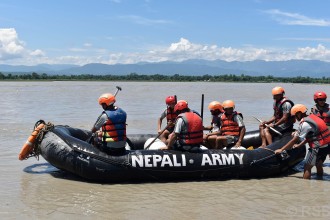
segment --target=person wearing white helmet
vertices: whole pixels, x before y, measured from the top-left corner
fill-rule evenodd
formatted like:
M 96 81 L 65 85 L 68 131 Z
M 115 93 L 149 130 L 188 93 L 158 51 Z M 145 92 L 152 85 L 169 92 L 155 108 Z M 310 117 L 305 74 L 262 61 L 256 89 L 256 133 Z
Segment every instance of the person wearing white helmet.
M 307 155 L 305 161 L 303 179 L 311 179 L 311 171 L 314 165 L 316 167 L 318 176 L 323 176 L 323 163 L 326 157 L 330 150 L 330 132 L 324 121 L 317 116 L 313 114 L 307 115 L 307 109 L 305 105 L 297 104 L 292 107 L 291 111 L 291 115 L 295 117 L 299 122 L 299 126 L 297 130 L 293 135 L 293 138 L 285 145 L 281 148 L 276 150 L 275 153 L 278 154 L 282 153 L 284 150 L 292 148 L 305 146 L 306 143 L 308 143 L 309 147 Z
M 113 105 L 116 101 L 115 96 L 110 93 L 105 93 L 100 96 L 98 100 L 104 111 L 102 113 L 98 118 L 91 130 L 94 135 L 96 131 L 96 142 L 95 146 L 97 146 L 100 150 L 112 155 L 119 155 L 125 153 L 125 147 L 127 138 L 126 137 L 126 120 L 127 116 L 126 112 L 122 109 Z

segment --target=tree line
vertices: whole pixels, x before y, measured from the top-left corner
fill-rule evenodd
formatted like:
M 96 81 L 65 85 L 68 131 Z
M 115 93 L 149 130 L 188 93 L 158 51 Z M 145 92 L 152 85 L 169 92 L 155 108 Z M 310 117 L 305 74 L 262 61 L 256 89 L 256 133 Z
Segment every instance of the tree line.
M 112 74 L 104 75 L 81 74 L 77 75 L 49 75 L 45 73 L 39 74 L 34 72 L 30 74 L 4 74 L 0 72 L 0 81 L 5 81 L 20 80 L 25 81 L 30 80 L 37 81 L 41 80 L 48 81 L 111 81 L 161 81 L 176 82 L 183 81 L 187 82 L 196 81 L 223 82 L 262 82 L 267 83 L 271 82 L 294 83 L 315 83 L 330 84 L 330 77 L 315 78 L 298 76 L 296 77 L 277 77 L 269 75 L 267 76 L 251 76 L 243 74 L 239 75 L 230 74 L 218 75 L 208 75 L 192 76 L 175 74 L 173 75 L 164 75 L 158 74 L 148 75 L 142 74 L 132 73 L 125 75 L 110 75 Z

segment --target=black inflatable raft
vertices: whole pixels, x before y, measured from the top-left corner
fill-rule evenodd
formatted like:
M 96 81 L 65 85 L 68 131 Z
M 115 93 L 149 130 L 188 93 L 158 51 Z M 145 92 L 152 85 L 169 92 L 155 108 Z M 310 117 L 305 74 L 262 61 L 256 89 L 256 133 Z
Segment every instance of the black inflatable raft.
M 217 179 L 240 178 L 259 178 L 270 177 L 282 174 L 289 169 L 293 167 L 304 159 L 305 151 L 304 147 L 287 151 L 287 155 L 275 155 L 274 151 L 288 142 L 291 138 L 289 134 L 276 141 L 265 149 L 243 150 L 202 150 L 196 153 L 168 150 L 164 151 L 158 150 L 143 150 L 144 141 L 151 137 L 155 137 L 155 135 L 132 135 L 128 137 L 131 150 L 127 150 L 125 155 L 119 156 L 110 156 L 100 151 L 85 141 L 90 136 L 90 132 L 83 130 L 66 126 L 56 126 L 46 133 L 39 145 L 40 153 L 50 164 L 62 170 L 72 173 L 90 181 L 97 182 L 135 182 L 158 181 L 202 180 Z M 243 142 L 243 146 L 260 145 L 260 139 L 258 131 L 247 132 Z

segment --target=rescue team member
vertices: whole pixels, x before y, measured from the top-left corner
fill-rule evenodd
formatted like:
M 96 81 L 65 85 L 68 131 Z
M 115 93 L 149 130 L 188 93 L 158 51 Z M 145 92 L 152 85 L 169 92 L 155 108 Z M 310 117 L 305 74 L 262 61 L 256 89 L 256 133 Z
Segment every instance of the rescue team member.
M 116 101 L 115 96 L 109 93 L 105 93 L 100 96 L 98 100 L 100 104 L 104 110 L 97 120 L 94 126 L 91 130 L 93 134 L 100 129 L 102 131 L 97 132 L 96 139 L 96 147 L 105 152 L 109 154 L 115 155 L 119 155 L 125 153 L 126 137 L 126 120 L 127 116 L 125 111 L 113 105 Z
M 212 117 L 211 120 L 211 125 L 209 126 L 203 127 L 203 130 L 207 130 L 210 132 L 209 133 L 204 135 L 203 138 L 203 145 L 207 147 L 207 148 L 214 149 L 216 144 L 215 142 L 217 137 L 217 136 L 221 134 L 220 127 L 221 122 L 220 121 L 220 114 L 224 112 L 221 103 L 217 101 L 212 101 L 208 106 L 209 109 Z
M 216 137 L 216 149 L 221 149 L 225 147 L 229 147 L 229 146 L 234 144 L 235 147 L 240 147 L 246 130 L 245 127 L 242 114 L 237 112 L 238 111 L 234 111 L 235 107 L 235 103 L 231 100 L 227 100 L 222 103 L 222 105 L 224 110 L 224 114 L 222 114 L 220 118 L 221 120 L 221 135 Z
M 162 113 L 159 119 L 158 120 L 158 134 L 161 134 L 159 138 L 166 144 L 167 144 L 167 142 L 169 134 L 173 132 L 174 128 L 174 123 L 177 116 L 177 115 L 174 110 L 174 107 L 176 103 L 176 97 L 174 96 L 168 96 L 165 100 L 167 107 Z M 165 131 L 162 133 L 161 127 L 162 121 L 165 117 L 167 121 L 167 125 Z
M 178 115 L 173 132 L 169 135 L 169 139 L 168 143 L 166 147 L 161 148 L 161 150 L 173 149 L 177 150 L 190 151 L 197 151 L 201 148 L 199 148 L 203 141 L 203 126 L 201 117 L 197 113 L 193 111 L 188 108 L 188 102 L 184 100 L 179 100 L 173 109 Z
M 314 98 L 315 104 L 311 109 L 311 113 L 319 117 L 325 122 L 329 129 L 330 127 L 330 110 L 329 105 L 330 104 L 326 103 L 327 96 L 325 92 L 319 91 L 314 94 Z
M 291 115 L 296 117 L 299 122 L 299 126 L 297 130 L 293 135 L 293 139 L 281 148 L 275 151 L 276 155 L 287 149 L 304 146 L 305 142 L 309 144 L 309 149 L 305 161 L 303 179 L 311 179 L 311 171 L 312 167 L 316 165 L 317 173 L 318 177 L 323 175 L 323 163 L 326 158 L 326 156 L 330 151 L 330 145 L 329 147 L 330 139 L 330 132 L 324 121 L 315 115 L 311 114 L 307 116 L 307 107 L 301 104 L 295 104 L 291 110 Z M 296 145 L 295 145 L 298 141 L 302 142 Z
M 272 143 L 272 135 L 274 135 L 273 131 L 266 126 L 266 124 L 280 132 L 284 132 L 293 130 L 294 119 L 295 118 L 290 116 L 290 111 L 294 103 L 290 100 L 285 97 L 285 92 L 283 88 L 281 87 L 275 87 L 272 89 L 272 93 L 274 101 L 273 107 L 274 111 L 274 115 L 267 121 L 262 122 L 259 127 L 262 141 L 262 143 L 260 147 L 266 147 L 267 143 L 270 144 Z

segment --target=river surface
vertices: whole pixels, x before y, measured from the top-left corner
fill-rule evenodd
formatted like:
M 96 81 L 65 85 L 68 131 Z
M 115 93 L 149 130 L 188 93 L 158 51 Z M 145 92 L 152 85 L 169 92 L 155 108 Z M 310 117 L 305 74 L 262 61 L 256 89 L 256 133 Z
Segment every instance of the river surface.
M 221 102 L 230 98 L 236 102 L 236 110 L 243 113 L 247 131 L 258 129 L 258 123 L 252 116 L 267 120 L 273 114 L 271 89 L 278 85 L 285 88 L 287 96 L 297 103 L 304 104 L 310 108 L 313 104 L 313 93 L 320 89 L 330 94 L 329 85 L 253 83 L 173 82 L 65 82 L 55 81 L 53 82 L 0 82 L 0 139 L 1 143 L 0 166 L 1 171 L 0 182 L 0 219 L 7 219 L 204 219 L 324 219 L 330 219 L 330 168 L 328 158 L 325 164 L 325 175 L 322 180 L 316 179 L 314 167 L 312 181 L 302 180 L 302 165 L 295 167 L 296 172 L 291 172 L 287 175 L 274 178 L 262 179 L 161 183 L 123 184 L 101 184 L 84 182 L 56 169 L 40 157 L 39 161 L 34 158 L 22 161 L 18 161 L 18 153 L 34 127 L 35 122 L 40 119 L 59 125 L 68 125 L 89 130 L 102 110 L 97 101 L 100 94 L 107 92 L 115 93 L 117 85 L 123 89 L 117 95 L 117 104 L 127 112 L 128 134 L 150 133 L 155 135 L 157 127 L 157 120 L 165 106 L 164 99 L 169 95 L 177 95 L 178 100 L 183 99 L 187 100 L 191 109 L 201 112 L 201 95 L 205 94 L 204 113 L 204 124 L 210 124 L 210 115 L 207 107 L 209 102 L 216 100 Z

